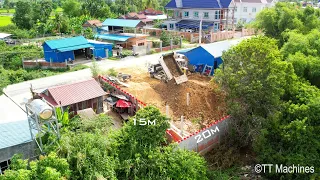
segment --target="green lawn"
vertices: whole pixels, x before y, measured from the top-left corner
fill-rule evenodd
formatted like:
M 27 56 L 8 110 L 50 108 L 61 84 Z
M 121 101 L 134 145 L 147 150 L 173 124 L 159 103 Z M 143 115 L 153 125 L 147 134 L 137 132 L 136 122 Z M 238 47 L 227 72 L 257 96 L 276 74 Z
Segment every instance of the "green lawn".
M 0 11 L 0 15 L 2 13 L 7 13 L 7 10 L 6 9 L 2 9 L 1 7 Z M 15 9 L 9 9 L 9 13 L 14 13 L 15 11 Z
M 12 17 L 6 16 L 0 16 L 0 28 L 2 26 L 6 26 L 12 23 L 11 18 Z

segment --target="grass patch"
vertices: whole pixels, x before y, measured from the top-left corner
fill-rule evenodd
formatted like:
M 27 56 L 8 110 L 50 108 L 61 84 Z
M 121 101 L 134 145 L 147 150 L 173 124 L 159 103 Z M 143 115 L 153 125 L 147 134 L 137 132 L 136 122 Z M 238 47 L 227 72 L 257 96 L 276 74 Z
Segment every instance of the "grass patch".
M 68 72 L 71 72 L 80 70 L 84 69 L 89 68 L 89 66 L 81 64 L 77 65 L 71 68 Z
M 8 9 L 5 9 L 1 8 L 0 10 L 0 14 L 4 13 L 8 13 L 7 10 Z M 9 9 L 9 13 L 15 13 L 15 9 Z
M 108 60 L 119 60 L 119 58 L 115 57 L 109 57 Z
M 0 27 L 10 25 L 8 24 L 12 24 L 11 17 L 7 16 L 0 16 Z

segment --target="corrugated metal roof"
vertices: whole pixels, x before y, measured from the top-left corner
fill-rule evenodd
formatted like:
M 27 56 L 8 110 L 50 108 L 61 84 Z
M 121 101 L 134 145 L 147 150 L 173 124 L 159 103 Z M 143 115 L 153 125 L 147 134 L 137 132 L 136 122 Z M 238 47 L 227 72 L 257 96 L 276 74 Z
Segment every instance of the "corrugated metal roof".
M 177 28 L 178 27 L 183 28 L 199 28 L 200 26 L 200 20 L 182 20 L 176 23 Z M 202 21 L 202 28 L 205 29 L 209 28 L 209 27 L 214 25 L 214 22 L 212 21 Z
M 0 142 L 0 149 L 1 149 L 17 145 L 25 143 L 30 142 L 32 141 L 32 137 L 31 137 L 29 125 L 28 121 L 16 121 L 18 122 L 5 123 L 0 125 L 0 137 L 1 135 Z
M 101 24 L 104 26 L 111 26 L 128 27 L 134 28 L 136 27 L 140 24 L 138 23 L 143 23 L 139 20 L 135 20 L 119 19 L 107 19 Z
M 91 78 L 93 79 L 90 79 L 85 81 L 81 81 L 76 83 L 59 86 L 48 88 L 48 90 L 54 100 L 57 104 L 60 104 L 60 101 L 62 106 L 65 106 L 73 104 L 91 99 L 102 96 L 106 94 L 95 79 Z
M 56 49 L 61 52 L 71 51 L 81 49 L 92 47 L 94 47 L 90 44 L 84 44 L 82 45 L 73 46 L 69 47 L 61 48 Z
M 95 35 L 95 38 L 114 41 L 119 41 L 124 42 L 128 40 L 130 38 L 132 38 L 132 36 L 128 36 L 116 34 L 100 34 Z
M 13 34 L 1 33 L 0 34 L 0 39 L 3 39 L 12 35 Z
M 242 41 L 243 39 L 242 37 L 241 39 L 231 40 L 222 41 L 209 44 L 205 44 L 200 46 L 201 47 L 216 58 L 221 57 L 223 53 L 223 51 L 225 51 L 232 47 L 232 46 L 236 45 Z
M 171 0 L 165 7 L 166 8 L 177 8 L 176 1 L 175 0 Z
M 213 8 L 217 9 L 222 8 L 228 8 L 231 2 L 231 0 L 180 0 L 182 1 L 182 7 L 180 8 L 205 8 L 203 9 L 209 8 Z M 167 8 L 177 8 L 176 1 L 177 0 L 172 0 L 164 7 Z M 219 6 L 219 2 L 217 1 L 220 1 L 220 5 Z
M 82 36 L 76 36 L 78 37 L 66 38 L 54 40 L 45 41 L 46 44 L 52 49 L 61 49 L 76 46 L 85 45 L 90 43 Z

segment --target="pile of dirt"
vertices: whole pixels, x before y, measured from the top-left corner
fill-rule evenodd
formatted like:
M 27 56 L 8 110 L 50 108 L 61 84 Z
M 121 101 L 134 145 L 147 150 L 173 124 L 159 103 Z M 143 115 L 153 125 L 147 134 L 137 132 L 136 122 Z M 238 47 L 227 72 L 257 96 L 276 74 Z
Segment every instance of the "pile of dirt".
M 172 75 L 175 77 L 180 76 L 181 74 L 178 69 L 178 67 L 176 63 L 175 64 L 175 59 L 171 56 L 165 56 L 164 59 L 164 61 Z
M 124 68 L 116 70 L 119 72 L 126 73 L 132 75 L 132 79 L 126 82 L 131 87 L 127 88 L 123 87 L 123 89 L 130 93 L 142 101 L 149 105 L 156 105 L 164 115 L 166 111 L 165 107 L 168 103 L 170 116 L 173 116 L 173 123 L 180 128 L 180 118 L 183 114 L 185 118 L 185 125 L 184 130 L 190 132 L 194 132 L 226 115 L 225 105 L 223 100 L 223 96 L 212 89 L 212 84 L 209 82 L 211 78 L 198 74 L 193 74 L 188 76 L 188 81 L 177 86 L 174 80 L 167 83 L 161 82 L 158 80 L 150 77 L 148 73 L 145 69 L 127 69 Z M 190 96 L 190 103 L 187 107 L 187 92 Z
M 199 75 L 191 75 L 188 81 L 177 86 L 173 80 L 167 83 L 162 82 L 158 84 L 153 86 L 153 88 L 160 96 L 165 103 L 169 105 L 173 112 L 173 116 L 176 118 L 183 116 L 190 121 L 199 122 L 203 125 L 207 125 L 221 117 L 225 115 L 225 106 L 223 100 L 223 96 L 215 92 L 211 87 L 209 83 L 209 79 L 207 77 L 203 77 Z M 189 93 L 190 100 L 189 103 L 189 107 L 187 104 L 187 93 Z

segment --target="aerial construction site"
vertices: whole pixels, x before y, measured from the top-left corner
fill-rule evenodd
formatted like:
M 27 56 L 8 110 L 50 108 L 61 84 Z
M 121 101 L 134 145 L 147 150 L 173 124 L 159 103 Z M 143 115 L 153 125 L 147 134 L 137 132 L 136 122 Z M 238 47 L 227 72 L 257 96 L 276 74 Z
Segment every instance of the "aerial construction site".
M 166 106 L 169 106 L 169 115 L 172 120 L 172 123 L 190 133 L 194 132 L 202 128 L 220 118 L 226 115 L 224 100 L 223 94 L 214 89 L 215 86 L 210 77 L 196 73 L 188 72 L 184 71 L 184 65 L 182 58 L 175 54 L 169 54 L 160 57 L 159 62 L 147 65 L 149 68 L 149 72 L 146 66 L 127 69 L 126 68 L 116 69 L 117 72 L 119 72 L 131 75 L 131 79 L 126 82 L 127 86 L 123 88 L 137 98 L 149 105 L 153 105 L 159 108 L 164 114 L 168 113 Z M 181 127 L 181 115 L 184 119 L 183 127 Z M 190 67 L 185 69 L 191 69 Z

